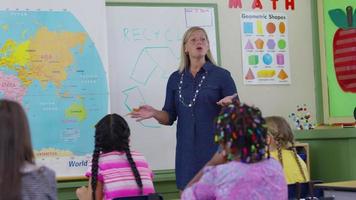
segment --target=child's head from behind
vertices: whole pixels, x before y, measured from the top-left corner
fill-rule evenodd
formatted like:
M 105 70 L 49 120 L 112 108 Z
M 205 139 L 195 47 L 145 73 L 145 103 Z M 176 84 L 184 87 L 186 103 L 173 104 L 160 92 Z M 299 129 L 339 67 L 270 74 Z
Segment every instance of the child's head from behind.
M 230 156 L 237 157 L 243 162 L 248 163 L 252 163 L 260 161 L 265 158 L 267 149 L 266 139 L 267 133 L 265 126 L 265 121 L 261 114 L 261 111 L 257 108 L 253 107 L 243 104 L 236 100 L 234 100 L 230 105 L 223 107 L 220 113 L 215 121 L 215 142 L 219 143 L 226 146 L 224 147 L 230 150 Z
M 119 115 L 114 113 L 115 114 L 109 114 L 104 117 L 96 124 L 95 129 L 95 147 L 93 152 L 92 165 L 91 173 L 92 173 L 91 185 L 92 191 L 92 199 L 96 200 L 95 199 L 95 193 L 97 185 L 98 172 L 98 168 L 99 157 L 101 153 L 106 153 L 114 151 L 125 152 L 128 161 L 135 178 L 135 180 L 142 194 L 143 190 L 143 186 L 142 181 L 135 162 L 132 157 L 129 146 L 130 129 L 125 119 Z
M 0 100 L 0 178 L 0 199 L 5 196 L 9 199 L 21 199 L 21 178 L 22 176 L 20 172 L 26 163 L 34 164 L 34 156 L 31 141 L 30 131 L 28 121 L 25 112 L 20 104 L 16 102 L 8 100 Z
M 32 163 L 34 158 L 32 148 L 30 132 L 29 125 L 25 112 L 20 104 L 16 102 L 8 100 L 0 100 L 0 148 L 1 150 L 0 155 L 1 159 L 7 156 L 11 155 L 15 152 L 14 157 L 10 157 L 11 160 L 26 161 Z
M 95 137 L 96 147 L 100 148 L 100 151 L 104 152 L 104 153 L 112 151 L 122 151 L 129 148 L 129 144 L 130 130 L 128 125 L 124 118 L 119 115 L 114 113 L 115 114 L 109 114 L 102 118 L 95 126 L 96 130 L 95 131 Z
M 268 132 L 273 138 L 272 142 L 273 141 L 274 141 L 278 144 L 275 145 L 278 145 L 283 148 L 287 148 L 294 143 L 294 138 L 292 130 L 290 126 L 286 120 L 282 117 L 276 116 L 265 117 L 268 131 Z
M 302 176 L 304 181 L 308 181 L 305 173 L 302 167 L 301 162 L 298 157 L 296 149 L 294 145 L 294 136 L 291 128 L 287 121 L 283 118 L 278 116 L 265 117 L 268 131 L 268 134 L 272 136 L 271 143 L 271 149 L 276 146 L 278 154 L 278 159 L 282 166 L 284 167 L 284 162 L 282 150 L 285 149 L 291 149 L 293 152 L 294 158 L 298 165 L 299 170 Z

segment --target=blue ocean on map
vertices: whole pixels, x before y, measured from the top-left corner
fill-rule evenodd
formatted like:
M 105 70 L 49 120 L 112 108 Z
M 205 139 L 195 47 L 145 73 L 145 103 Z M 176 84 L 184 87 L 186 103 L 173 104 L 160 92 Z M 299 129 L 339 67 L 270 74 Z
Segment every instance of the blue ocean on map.
M 57 150 L 70 152 L 74 155 L 82 155 L 91 154 L 94 147 L 94 127 L 97 121 L 108 113 L 108 84 L 107 75 L 101 59 L 95 46 L 89 35 L 74 15 L 67 11 L 0 11 L 0 45 L 1 49 L 0 56 L 0 98 L 12 99 L 20 102 L 25 109 L 30 123 L 32 141 L 34 149 L 38 151 L 51 148 Z

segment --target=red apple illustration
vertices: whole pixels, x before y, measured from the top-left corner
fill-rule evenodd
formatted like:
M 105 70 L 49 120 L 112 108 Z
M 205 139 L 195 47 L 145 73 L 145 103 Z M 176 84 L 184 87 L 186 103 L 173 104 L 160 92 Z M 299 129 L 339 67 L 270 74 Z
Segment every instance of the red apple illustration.
M 334 24 L 338 27 L 338 30 L 334 33 L 333 46 L 334 66 L 337 80 L 339 85 L 344 92 L 356 93 L 356 10 L 353 15 L 353 9 L 350 5 L 346 9 L 346 13 L 341 9 L 335 9 L 329 11 L 329 15 Z

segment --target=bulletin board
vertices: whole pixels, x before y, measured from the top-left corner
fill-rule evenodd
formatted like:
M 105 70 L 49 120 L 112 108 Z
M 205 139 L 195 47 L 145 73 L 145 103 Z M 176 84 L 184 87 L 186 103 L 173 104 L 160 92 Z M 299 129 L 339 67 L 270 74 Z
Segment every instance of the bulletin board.
M 355 9 L 356 5 L 354 0 L 323 1 L 319 0 L 318 3 L 318 8 L 319 28 L 321 67 L 323 91 L 323 96 L 324 122 L 329 123 L 347 123 L 354 122 L 353 112 L 356 105 L 356 51 L 354 47 L 356 46 L 356 13 Z M 347 21 L 346 7 L 351 5 L 353 9 L 351 13 L 353 23 L 349 25 Z

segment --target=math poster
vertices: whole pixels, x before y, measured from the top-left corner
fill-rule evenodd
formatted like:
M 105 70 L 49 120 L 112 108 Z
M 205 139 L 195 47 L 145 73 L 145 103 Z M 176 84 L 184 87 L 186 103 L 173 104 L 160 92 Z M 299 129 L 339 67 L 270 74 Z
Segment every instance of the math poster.
M 274 84 L 291 84 L 291 79 L 289 56 L 288 29 L 287 16 L 286 14 L 280 13 L 250 12 L 241 12 L 241 30 L 243 73 L 244 84 L 249 85 Z

